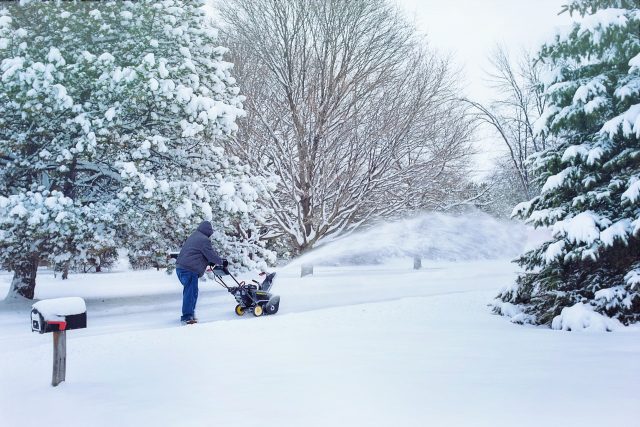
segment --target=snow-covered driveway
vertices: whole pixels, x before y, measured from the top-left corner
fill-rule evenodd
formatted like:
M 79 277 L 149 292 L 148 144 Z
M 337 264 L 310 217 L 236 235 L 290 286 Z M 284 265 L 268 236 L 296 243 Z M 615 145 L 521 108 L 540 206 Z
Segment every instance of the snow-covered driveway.
M 640 401 L 635 390 L 640 379 L 640 330 L 634 328 L 612 333 L 572 333 L 512 325 L 504 318 L 491 315 L 486 305 L 498 288 L 513 280 L 515 267 L 505 260 L 457 263 L 429 263 L 423 271 L 413 272 L 408 263 L 373 267 L 316 268 L 316 276 L 298 279 L 293 271 L 283 271 L 272 290 L 282 296 L 281 310 L 275 317 L 237 318 L 232 311 L 234 303 L 230 295 L 210 282 L 203 284 L 197 314 L 203 323 L 187 327 L 177 326 L 180 286 L 174 278 L 155 272 L 115 273 L 74 278 L 62 287 L 59 281 L 43 280 L 38 297 L 85 296 L 89 306 L 89 329 L 68 332 L 68 381 L 55 389 L 50 387 L 51 337 L 29 333 L 28 305 L 5 305 L 0 307 L 0 412 L 4 425 L 179 426 L 300 426 L 354 425 L 465 426 L 568 426 L 629 425 L 640 417 Z

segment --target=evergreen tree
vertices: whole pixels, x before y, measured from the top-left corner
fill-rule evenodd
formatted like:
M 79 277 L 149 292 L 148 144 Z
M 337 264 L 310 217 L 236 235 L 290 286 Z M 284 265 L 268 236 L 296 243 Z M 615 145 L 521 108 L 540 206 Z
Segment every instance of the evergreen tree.
M 237 129 L 235 119 L 244 114 L 238 88 L 230 72 L 233 65 L 222 60 L 226 49 L 216 44 L 216 31 L 202 9 L 203 1 L 144 1 L 130 2 L 64 2 L 24 1 L 1 6 L 0 13 L 0 266 L 15 272 L 11 293 L 33 298 L 37 265 L 42 259 L 63 267 L 84 262 L 107 248 L 126 247 L 134 256 L 142 249 L 156 257 L 179 245 L 203 218 L 212 220 L 217 231 L 215 241 L 232 260 L 254 267 L 270 254 L 254 239 L 234 246 L 238 228 L 246 232 L 255 228 L 258 200 L 268 184 L 256 177 L 235 158 L 226 156 L 220 144 Z
M 555 42 L 542 47 L 539 59 L 550 66 L 545 85 L 549 104 L 538 125 L 540 131 L 557 137 L 560 145 L 531 158 L 542 185 L 541 195 L 516 207 L 513 213 L 537 227 L 551 227 L 553 239 L 524 254 L 517 262 L 526 269 L 515 284 L 502 292 L 496 304 L 496 312 L 513 312 L 513 304 L 519 306 L 516 320 L 564 328 L 562 312 L 576 307 L 586 313 L 598 313 L 615 318 L 626 324 L 640 321 L 640 2 L 636 0 L 573 0 L 564 8 L 577 18 L 569 31 L 556 36 Z

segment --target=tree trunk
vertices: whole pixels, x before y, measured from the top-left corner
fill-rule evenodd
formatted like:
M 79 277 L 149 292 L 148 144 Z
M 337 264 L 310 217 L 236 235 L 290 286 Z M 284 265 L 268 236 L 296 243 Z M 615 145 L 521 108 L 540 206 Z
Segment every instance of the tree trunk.
M 66 280 L 68 279 L 69 271 L 69 265 L 67 264 L 65 264 L 63 268 L 62 276 L 62 280 Z
M 29 299 L 33 299 L 35 293 L 36 277 L 39 261 L 39 256 L 33 255 L 23 264 L 14 270 L 14 275 L 7 298 L 15 298 L 19 296 Z

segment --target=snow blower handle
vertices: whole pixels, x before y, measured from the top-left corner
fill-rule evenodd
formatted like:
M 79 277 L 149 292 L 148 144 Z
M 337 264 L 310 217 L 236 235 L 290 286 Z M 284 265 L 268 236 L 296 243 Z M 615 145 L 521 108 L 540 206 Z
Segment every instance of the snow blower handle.
M 210 263 L 208 264 L 214 274 L 221 276 L 222 275 L 230 275 L 228 268 L 229 263 L 226 259 L 222 259 L 222 265 L 214 263 Z
M 215 282 L 219 284 L 226 289 L 231 292 L 232 288 L 227 285 L 222 278 L 222 276 L 227 275 L 234 277 L 230 273 L 226 267 L 223 267 L 214 263 L 209 263 L 208 268 L 209 266 L 209 271 L 213 274 Z M 235 282 L 235 277 L 234 280 Z

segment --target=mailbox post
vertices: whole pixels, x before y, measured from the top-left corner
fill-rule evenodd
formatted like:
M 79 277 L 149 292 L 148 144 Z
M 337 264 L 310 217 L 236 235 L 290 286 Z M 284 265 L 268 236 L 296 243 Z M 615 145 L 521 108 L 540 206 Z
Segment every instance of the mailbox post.
M 73 297 L 71 298 L 63 298 L 44 300 L 37 302 L 32 306 L 31 317 L 31 325 L 32 331 L 42 334 L 52 332 L 53 334 L 53 363 L 52 386 L 56 386 L 65 381 L 66 371 L 66 330 L 86 328 L 87 322 L 85 301 L 81 298 Z
M 65 381 L 66 375 L 66 330 L 53 332 L 53 361 L 52 384 L 54 387 Z
M 420 255 L 414 255 L 413 258 L 413 268 L 416 270 L 418 270 L 422 268 L 421 258 Z

